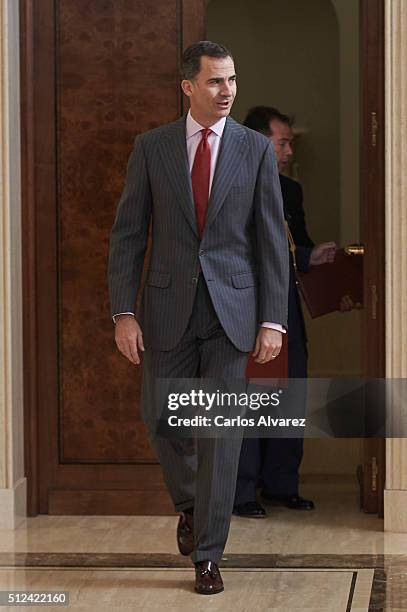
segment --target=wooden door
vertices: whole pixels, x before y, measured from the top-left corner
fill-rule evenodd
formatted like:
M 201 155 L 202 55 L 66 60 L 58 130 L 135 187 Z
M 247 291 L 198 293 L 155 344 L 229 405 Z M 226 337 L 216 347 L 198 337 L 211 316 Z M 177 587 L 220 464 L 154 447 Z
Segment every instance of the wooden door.
M 383 0 L 361 0 L 362 76 L 362 176 L 362 205 L 361 210 L 362 240 L 365 246 L 364 269 L 364 299 L 362 345 L 362 350 L 364 357 L 364 374 L 366 378 L 380 378 L 385 376 L 385 237 L 384 136 L 384 5 Z M 361 475 L 361 497 L 363 510 L 383 515 L 383 497 L 385 474 L 385 439 L 365 439 L 363 443 L 363 463 Z M 366 397 L 366 413 L 369 420 L 369 397 Z
M 172 509 L 159 466 L 151 450 L 138 408 L 140 373 L 115 350 L 113 326 L 110 319 L 106 277 L 108 240 L 135 135 L 177 118 L 183 111 L 178 72 L 182 48 L 203 37 L 204 1 L 196 0 L 21 0 L 21 54 L 23 161 L 24 304 L 26 469 L 29 489 L 29 514 L 168 514 Z

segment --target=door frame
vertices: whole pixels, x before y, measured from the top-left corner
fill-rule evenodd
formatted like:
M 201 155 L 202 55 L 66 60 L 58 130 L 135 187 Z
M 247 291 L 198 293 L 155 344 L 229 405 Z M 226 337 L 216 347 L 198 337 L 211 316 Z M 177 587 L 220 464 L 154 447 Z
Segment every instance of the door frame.
M 360 0 L 361 62 L 361 91 L 362 97 L 361 120 L 361 218 L 362 240 L 366 247 L 364 261 L 364 304 L 362 320 L 362 347 L 363 363 L 362 372 L 366 378 L 380 378 L 386 376 L 386 332 L 385 327 L 386 303 L 385 253 L 386 247 L 385 224 L 385 31 L 385 13 L 384 0 Z M 363 510 L 383 517 L 383 506 L 385 479 L 385 439 L 368 438 L 363 440 L 361 484 L 361 497 Z
M 405 272 L 407 265 L 407 251 L 405 247 L 407 234 L 407 219 L 405 213 L 405 204 L 407 200 L 407 183 L 405 177 L 405 169 L 407 165 L 407 130 L 405 120 L 407 113 L 407 100 L 405 93 L 407 82 L 407 7 L 405 0 L 385 0 L 385 66 L 386 136 L 385 159 L 386 181 L 386 323 L 386 377 L 391 378 L 407 378 L 407 332 L 405 307 L 407 292 L 407 278 Z M 384 503 L 384 530 L 390 532 L 407 533 L 407 471 L 406 467 L 407 449 L 407 440 L 403 438 L 387 438 L 386 443 L 386 483 Z M 400 414 L 392 413 L 392 419 L 404 418 L 400 409 Z
M 55 261 L 46 250 L 39 236 L 49 232 L 54 236 L 56 219 L 53 203 L 56 194 L 53 179 L 56 165 L 53 126 L 49 126 L 48 116 L 52 116 L 55 93 L 44 80 L 38 68 L 39 62 L 50 62 L 47 50 L 52 43 L 55 32 L 44 26 L 40 42 L 35 35 L 38 16 L 35 11 L 35 0 L 20 0 L 21 58 L 22 188 L 23 277 L 24 394 L 25 470 L 27 478 L 27 511 L 29 516 L 49 511 L 45 491 L 40 486 L 40 472 L 50 478 L 54 453 L 58 453 L 56 439 L 52 454 L 45 457 L 40 444 L 43 435 L 49 438 L 55 437 L 54 424 L 42 422 L 40 409 L 44 402 L 55 402 L 58 392 L 58 365 L 54 356 L 58 354 L 57 334 L 39 335 L 39 320 L 48 320 L 53 331 L 58 330 L 55 285 L 47 281 L 50 277 L 55 278 L 57 273 Z M 363 53 L 367 52 L 367 69 L 363 71 L 363 87 L 369 92 L 364 98 L 362 113 L 364 133 L 371 133 L 372 112 L 376 112 L 378 127 L 376 146 L 364 141 L 362 152 L 362 171 L 367 173 L 366 189 L 362 195 L 363 202 L 368 202 L 374 212 L 371 229 L 380 237 L 376 253 L 367 261 L 365 269 L 365 296 L 375 295 L 375 302 L 367 298 L 364 328 L 364 345 L 367 356 L 366 372 L 373 377 L 385 376 L 385 281 L 384 257 L 385 253 L 384 139 L 384 0 L 361 0 L 363 31 L 368 35 L 363 37 Z M 196 25 L 197 19 L 196 7 L 186 1 L 182 3 L 182 30 L 187 33 L 181 46 L 186 47 L 194 40 L 200 38 L 200 32 Z M 372 455 L 384 465 L 384 441 L 382 447 L 366 450 L 364 460 L 366 482 L 373 482 Z M 51 198 L 46 205 L 51 215 L 37 214 L 36 207 L 37 197 Z M 40 0 L 50 11 L 54 11 L 55 0 Z M 375 189 L 375 178 L 380 177 L 381 189 Z M 378 499 L 376 511 L 383 507 Z M 376 363 L 372 358 L 373 354 L 378 356 Z M 44 184 L 48 186 L 46 192 L 42 189 Z M 372 347 L 366 352 L 367 343 Z M 206 3 L 202 0 L 202 11 Z

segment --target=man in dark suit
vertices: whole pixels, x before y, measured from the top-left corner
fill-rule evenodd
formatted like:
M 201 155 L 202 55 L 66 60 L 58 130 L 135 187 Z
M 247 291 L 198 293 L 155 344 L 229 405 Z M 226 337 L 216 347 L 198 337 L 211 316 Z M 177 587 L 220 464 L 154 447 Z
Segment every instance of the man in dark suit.
M 293 153 L 292 148 L 293 134 L 290 119 L 273 107 L 257 107 L 250 109 L 244 125 L 271 137 L 277 156 L 285 217 L 295 245 L 295 256 L 290 252 L 289 294 L 288 303 L 288 377 L 303 379 L 307 377 L 307 339 L 300 299 L 295 277 L 295 267 L 302 272 L 307 272 L 309 266 L 332 262 L 337 248 L 335 242 L 328 242 L 315 246 L 307 231 L 303 206 L 303 197 L 301 185 L 283 174 Z M 256 501 L 256 490 L 259 478 L 262 482 L 262 496 L 267 501 L 283 505 L 291 509 L 310 510 L 314 508 L 313 502 L 300 496 L 298 488 L 299 470 L 303 454 L 303 438 L 245 438 L 242 444 L 235 497 L 234 514 L 254 518 L 262 518 L 266 516 L 265 509 Z M 305 396 L 299 393 L 298 401 L 305 405 Z
M 116 323 L 115 334 L 118 349 L 136 366 L 143 352 L 143 371 L 141 411 L 149 429 L 151 443 L 158 457 L 176 511 L 181 513 L 177 529 L 177 539 L 180 553 L 191 556 L 196 568 L 195 591 L 204 594 L 218 593 L 224 589 L 218 566 L 227 538 L 233 506 L 241 438 L 211 438 L 188 440 L 157 436 L 157 423 L 161 417 L 156 378 L 227 378 L 243 380 L 249 351 L 260 364 L 277 357 L 281 348 L 281 337 L 287 322 L 288 252 L 276 158 L 272 143 L 266 137 L 236 123 L 228 116 L 237 90 L 233 58 L 224 47 L 204 40 L 188 48 L 183 54 L 181 87 L 191 103 L 187 116 L 137 137 L 128 165 L 126 182 L 111 234 L 109 264 L 109 284 L 112 315 Z M 152 230 L 152 247 L 140 311 L 134 317 L 134 305 L 141 278 L 150 222 Z

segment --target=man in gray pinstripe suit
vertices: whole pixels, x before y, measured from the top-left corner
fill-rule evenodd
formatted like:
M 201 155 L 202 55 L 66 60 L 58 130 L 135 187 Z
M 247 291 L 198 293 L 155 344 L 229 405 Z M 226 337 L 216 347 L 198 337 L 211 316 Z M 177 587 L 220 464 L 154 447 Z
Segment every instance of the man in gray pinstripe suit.
M 181 553 L 190 554 L 196 569 L 195 590 L 203 595 L 223 591 L 223 583 L 218 567 L 226 542 L 232 513 L 241 437 L 195 439 L 192 453 L 189 441 L 158 437 L 154 421 L 159 418 L 155 384 L 156 378 L 244 378 L 248 353 L 253 350 L 257 362 L 265 363 L 279 354 L 287 320 L 288 270 L 288 253 L 278 172 L 272 144 L 266 137 L 236 123 L 228 116 L 236 93 L 236 77 L 232 56 L 223 46 L 202 40 L 184 51 L 181 87 L 190 100 L 190 110 L 186 117 L 138 136 L 128 164 L 126 181 L 110 237 L 109 284 L 112 315 L 116 324 L 115 335 L 118 348 L 132 363 L 138 365 L 143 352 L 142 414 L 149 427 L 151 443 L 158 456 L 175 509 L 181 513 L 177 530 L 178 545 Z M 139 313 L 134 317 L 135 298 L 139 288 L 151 219 L 152 223 L 152 251 Z

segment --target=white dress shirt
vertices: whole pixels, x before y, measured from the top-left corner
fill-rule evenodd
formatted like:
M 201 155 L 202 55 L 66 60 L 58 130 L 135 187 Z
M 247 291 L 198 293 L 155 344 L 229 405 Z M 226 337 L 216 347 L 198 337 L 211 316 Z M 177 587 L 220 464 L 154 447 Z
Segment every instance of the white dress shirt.
M 192 169 L 197 149 L 202 139 L 202 135 L 201 131 L 205 128 L 194 120 L 189 110 L 186 120 L 186 139 L 190 173 Z M 209 186 L 209 194 L 210 194 L 221 140 L 226 121 L 226 117 L 224 117 L 210 127 L 211 132 L 208 136 L 208 143 L 210 147 L 211 155 L 210 177 Z
M 189 110 L 186 119 L 186 142 L 190 173 L 192 169 L 197 149 L 202 137 L 201 131 L 205 128 L 198 123 L 192 116 Z M 227 118 L 223 117 L 210 127 L 211 132 L 208 136 L 208 142 L 211 152 L 211 163 L 210 172 L 209 193 L 210 195 L 216 165 L 218 156 L 221 139 Z M 267 322 L 260 324 L 264 327 L 275 329 L 284 333 L 286 331 L 281 325 Z M 116 322 L 116 317 L 125 314 L 129 314 L 134 315 L 133 311 L 132 312 L 118 313 L 113 316 L 113 321 Z

